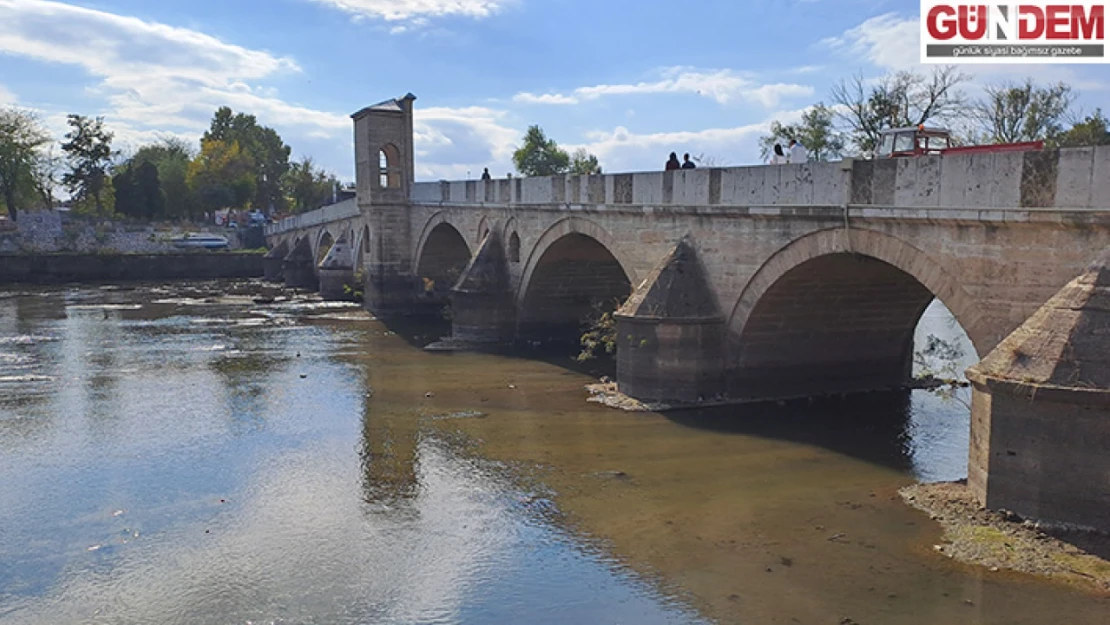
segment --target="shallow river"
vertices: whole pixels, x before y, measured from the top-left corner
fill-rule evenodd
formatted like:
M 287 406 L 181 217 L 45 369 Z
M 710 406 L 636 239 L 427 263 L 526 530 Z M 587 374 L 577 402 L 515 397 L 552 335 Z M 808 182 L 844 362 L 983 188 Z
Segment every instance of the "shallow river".
M 587 376 L 555 363 L 488 355 L 426 353 L 355 310 L 298 305 L 254 306 L 248 298 L 216 298 L 203 287 L 184 298 L 170 290 L 89 288 L 0 293 L 0 623 L 600 623 L 729 623 L 1038 624 L 1110 623 L 1110 599 L 1027 577 L 954 564 L 932 550 L 940 534 L 928 517 L 902 506 L 895 491 L 917 479 L 955 479 L 966 475 L 967 409 L 924 393 L 786 406 L 733 408 L 662 416 L 625 414 L 585 403 Z M 932 308 L 920 332 L 954 335 L 943 308 Z

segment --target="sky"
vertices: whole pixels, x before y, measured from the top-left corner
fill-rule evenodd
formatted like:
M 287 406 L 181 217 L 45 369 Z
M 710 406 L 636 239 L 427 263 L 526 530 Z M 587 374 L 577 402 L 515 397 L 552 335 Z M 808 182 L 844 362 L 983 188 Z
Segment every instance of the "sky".
M 661 169 L 670 151 L 706 156 L 716 165 L 752 164 L 760 160 L 758 141 L 772 121 L 793 122 L 812 104 L 827 100 L 837 81 L 858 74 L 871 79 L 897 70 L 930 70 L 919 63 L 919 0 L 521 0 L 104 0 L 80 2 L 0 0 L 0 104 L 35 109 L 56 137 L 64 134 L 66 113 L 103 116 L 122 153 L 171 135 L 197 141 L 220 105 L 251 114 L 280 133 L 298 157 L 309 156 L 347 181 L 354 178 L 351 112 L 409 92 L 416 94 L 415 155 L 418 180 L 477 178 L 485 166 L 497 177 L 513 170 L 511 156 L 528 126 L 535 123 L 568 150 L 583 147 L 597 155 L 606 172 Z M 977 97 L 984 86 L 1025 79 L 1068 82 L 1081 93 L 1076 106 L 1083 112 L 1110 108 L 1110 67 L 1098 65 L 967 66 L 969 96 Z

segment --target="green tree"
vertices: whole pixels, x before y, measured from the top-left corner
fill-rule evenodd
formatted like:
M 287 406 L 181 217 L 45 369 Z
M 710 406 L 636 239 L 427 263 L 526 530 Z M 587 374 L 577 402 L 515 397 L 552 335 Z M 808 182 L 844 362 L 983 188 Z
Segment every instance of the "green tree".
M 991 141 L 1002 143 L 1044 140 L 1052 142 L 1062 132 L 1076 93 L 1068 85 L 1061 83 L 1044 87 L 1036 85 L 1032 79 L 1027 79 L 1023 84 L 1005 84 L 986 88 L 985 98 L 976 105 L 975 112 L 984 133 Z
M 790 140 L 795 140 L 805 147 L 809 155 L 810 160 L 823 162 L 841 157 L 845 148 L 845 136 L 835 129 L 835 112 L 822 103 L 818 103 L 804 113 L 800 122 L 796 124 L 784 125 L 777 121 L 771 123 L 770 134 L 761 138 L 760 142 L 763 159 L 768 158 L 775 144 L 780 142 L 785 149 Z
M 899 72 L 874 81 L 865 80 L 862 75 L 857 75 L 850 80 L 840 82 L 833 88 L 831 97 L 836 115 L 847 127 L 850 141 L 861 154 L 871 154 L 878 145 L 882 131 L 891 128 L 916 126 L 930 122 L 943 122 L 960 116 L 967 110 L 967 103 L 960 87 L 968 80 L 967 76 L 951 66 L 937 67 L 928 75 L 910 71 Z
M 546 176 L 566 173 L 570 166 L 570 156 L 553 140 L 548 139 L 541 128 L 537 124 L 528 128 L 524 138 L 523 145 L 515 151 L 513 158 L 514 164 L 519 173 L 526 176 Z
M 226 208 L 244 208 L 254 196 L 256 191 L 253 162 L 250 157 L 242 152 L 238 143 L 233 141 L 229 143 L 212 139 L 203 139 L 201 153 L 189 164 L 187 179 L 188 185 L 200 209 L 206 211 L 214 211 Z
M 139 163 L 136 172 L 136 185 L 138 193 L 143 203 L 143 216 L 149 220 L 162 219 L 165 215 L 165 199 L 157 166 L 149 162 Z
M 152 162 L 137 162 L 133 159 L 120 168 L 111 181 L 115 194 L 115 210 L 119 213 L 135 219 L 155 220 L 164 216 L 165 203 L 157 168 Z
M 107 214 L 112 208 L 105 200 L 104 194 L 107 184 L 107 172 L 114 154 L 111 148 L 113 134 L 104 129 L 102 117 L 93 118 L 72 114 L 67 117 L 67 122 L 72 128 L 65 136 L 66 142 L 62 144 L 70 169 L 63 177 L 63 183 L 69 189 L 74 200 L 77 204 L 93 203 L 97 214 Z
M 141 201 L 136 186 L 134 168 L 129 164 L 119 169 L 112 179 L 115 200 L 114 208 L 117 213 L 133 218 L 139 218 L 142 212 Z
M 1105 145 L 1110 144 L 1110 122 L 1103 115 L 1100 109 L 1096 109 L 1094 113 L 1083 120 L 1074 124 L 1072 128 L 1060 135 L 1055 142 L 1058 147 L 1076 147 Z
M 331 196 L 334 188 L 338 181 L 335 176 L 318 167 L 311 157 L 305 157 L 298 161 L 293 163 L 284 177 L 284 186 L 294 212 L 299 213 L 314 210 L 325 204 Z
M 0 109 L 0 199 L 12 220 L 17 220 L 19 209 L 43 191 L 49 192 L 40 181 L 48 158 L 46 147 L 51 140 L 34 113 L 13 108 Z
M 259 125 L 255 116 L 242 113 L 237 114 L 228 107 L 220 107 L 213 116 L 210 129 L 204 135 L 203 140 L 215 140 L 227 143 L 237 142 L 242 152 L 251 159 L 255 190 L 251 201 L 254 207 L 266 211 L 283 210 L 285 198 L 282 187 L 283 179 L 289 168 L 291 149 L 274 129 Z
M 587 152 L 584 148 L 579 148 L 572 154 L 569 169 L 570 173 L 581 175 L 597 175 L 602 173 L 602 169 L 596 156 Z
M 195 155 L 195 150 L 185 141 L 175 138 L 166 138 L 155 144 L 148 145 L 139 149 L 130 161 L 136 164 L 150 163 L 156 167 L 164 201 L 163 214 L 169 218 L 182 219 L 197 217 L 199 210 L 194 201 L 187 181 L 189 166 Z

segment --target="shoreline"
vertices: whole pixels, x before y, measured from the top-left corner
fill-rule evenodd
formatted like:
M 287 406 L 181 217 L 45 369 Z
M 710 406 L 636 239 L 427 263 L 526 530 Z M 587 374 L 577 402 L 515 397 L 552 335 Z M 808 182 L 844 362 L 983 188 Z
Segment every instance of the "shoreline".
M 936 552 L 959 562 L 986 568 L 991 572 L 1012 571 L 1082 587 L 1110 596 L 1110 535 L 1092 530 L 1044 523 L 1022 517 L 1011 512 L 985 510 L 975 499 L 963 481 L 931 484 L 916 484 L 898 491 L 906 505 L 926 513 L 944 529 L 943 543 L 932 546 Z

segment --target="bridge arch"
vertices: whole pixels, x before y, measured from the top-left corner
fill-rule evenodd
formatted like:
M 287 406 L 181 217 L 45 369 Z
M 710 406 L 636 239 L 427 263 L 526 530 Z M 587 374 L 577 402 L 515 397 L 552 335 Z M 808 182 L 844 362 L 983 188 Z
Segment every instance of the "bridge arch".
M 323 261 L 335 243 L 335 239 L 327 229 L 322 229 L 318 237 L 314 255 L 314 263 L 317 267 Z
M 371 240 L 370 229 L 368 225 L 364 225 L 359 232 L 355 248 L 355 267 L 356 271 L 365 269 L 370 259 L 370 248 Z
M 581 321 L 601 308 L 611 310 L 620 305 L 631 293 L 635 275 L 609 233 L 591 221 L 575 217 L 562 219 L 546 231 L 532 248 L 517 291 L 518 327 L 521 338 L 578 339 Z
M 925 252 L 896 237 L 872 230 L 828 229 L 798 238 L 771 256 L 746 284 L 731 314 L 726 358 L 730 371 L 730 386 L 735 394 L 774 393 L 780 383 L 784 388 L 822 392 L 830 390 L 856 390 L 870 383 L 875 388 L 898 385 L 894 380 L 906 381 L 912 366 L 914 333 L 922 314 L 935 297 L 946 305 L 964 329 L 979 355 L 989 348 L 979 327 L 980 309 L 955 276 Z
M 446 212 L 439 212 L 432 216 L 427 223 L 421 235 L 413 260 L 413 265 L 417 279 L 421 281 L 420 290 L 428 298 L 446 301 L 455 282 L 471 259 L 472 251 L 465 238 L 457 227 L 451 223 Z

